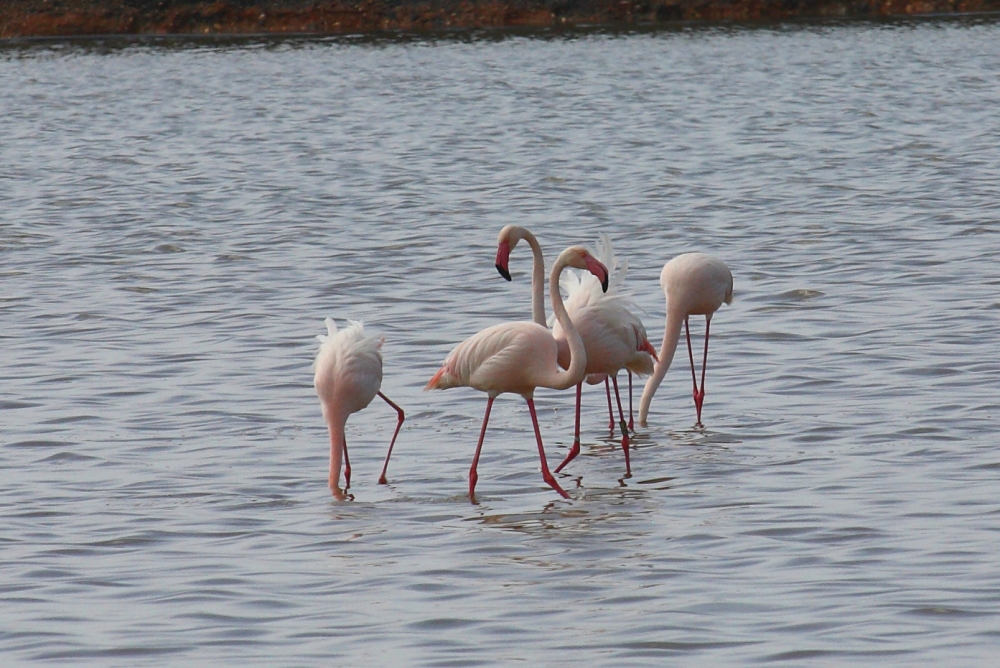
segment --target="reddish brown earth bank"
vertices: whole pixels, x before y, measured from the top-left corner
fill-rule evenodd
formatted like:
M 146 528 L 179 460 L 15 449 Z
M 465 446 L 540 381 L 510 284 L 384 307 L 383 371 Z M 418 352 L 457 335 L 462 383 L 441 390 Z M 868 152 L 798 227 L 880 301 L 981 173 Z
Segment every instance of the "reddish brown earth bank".
M 676 21 L 763 20 L 814 17 L 856 17 L 1000 11 L 1000 0 L 310 0 L 220 0 L 216 2 L 193 2 L 189 0 L 0 0 L 0 38 L 110 34 L 149 34 L 346 33 L 388 30 L 413 30 L 590 24 L 645 24 Z

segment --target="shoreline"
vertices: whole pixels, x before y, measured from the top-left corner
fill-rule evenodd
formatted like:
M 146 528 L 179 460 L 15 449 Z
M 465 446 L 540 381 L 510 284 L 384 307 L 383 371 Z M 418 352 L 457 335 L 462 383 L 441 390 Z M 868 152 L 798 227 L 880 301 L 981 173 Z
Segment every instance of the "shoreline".
M 8 0 L 0 5 L 0 39 L 41 37 L 134 36 L 186 36 L 207 35 L 256 36 L 310 34 L 361 34 L 391 31 L 424 32 L 455 29 L 524 28 L 670 25 L 685 21 L 702 23 L 806 19 L 875 18 L 1000 13 L 1000 0 L 508 0 L 357 0 L 221 0 L 214 2 L 192 2 L 188 0 Z

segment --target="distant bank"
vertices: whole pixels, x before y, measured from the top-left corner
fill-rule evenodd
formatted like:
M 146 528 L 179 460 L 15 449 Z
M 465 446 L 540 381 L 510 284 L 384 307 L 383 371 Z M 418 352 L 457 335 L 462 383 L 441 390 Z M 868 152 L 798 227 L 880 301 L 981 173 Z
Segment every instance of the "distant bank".
M 1000 12 L 1000 0 L 445 0 L 220 0 L 216 2 L 193 2 L 189 0 L 1 0 L 0 5 L 0 38 L 113 34 L 237 34 L 350 33 L 404 30 L 419 31 L 458 28 L 480 28 L 598 24 L 651 24 L 678 21 L 742 21 L 821 17 L 901 16 L 938 13 Z

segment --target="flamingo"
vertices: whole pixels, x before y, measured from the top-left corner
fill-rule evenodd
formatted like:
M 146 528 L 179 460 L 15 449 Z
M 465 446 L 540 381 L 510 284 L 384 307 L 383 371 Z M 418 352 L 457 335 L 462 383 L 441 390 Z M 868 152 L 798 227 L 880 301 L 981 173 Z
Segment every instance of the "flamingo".
M 697 416 L 696 427 L 702 428 L 701 415 L 704 395 L 710 323 L 713 315 L 723 303 L 730 304 L 733 296 L 733 277 L 727 265 L 715 257 L 702 253 L 688 253 L 677 256 L 665 264 L 659 279 L 666 298 L 666 321 L 663 341 L 654 373 L 649 377 L 641 398 L 639 418 L 641 426 L 646 426 L 649 407 L 653 396 L 671 364 L 679 340 L 682 323 L 686 333 L 694 389 L 693 394 Z M 704 315 L 706 319 L 705 337 L 700 389 L 697 378 L 689 328 L 690 315 Z
M 624 279 L 625 267 L 614 275 L 607 293 L 600 289 L 596 280 L 587 274 L 579 278 L 571 273 L 563 276 L 559 282 L 568 292 L 566 308 L 583 341 L 587 356 L 586 375 L 587 384 L 605 383 L 610 417 L 610 429 L 614 429 L 614 417 L 608 383 L 609 377 L 614 384 L 623 439 L 622 446 L 626 463 L 626 474 L 631 476 L 628 433 L 631 428 L 631 373 L 652 374 L 655 351 L 647 339 L 646 331 L 640 320 L 625 307 L 625 299 L 616 292 Z M 520 226 L 508 225 L 499 234 L 496 264 L 499 273 L 509 281 L 509 253 L 522 238 L 529 244 L 533 253 L 532 308 L 535 322 L 544 323 L 544 299 L 539 278 L 544 270 L 544 261 L 538 242 L 532 233 Z M 555 470 L 556 474 L 580 453 L 580 415 L 582 396 L 582 381 L 577 384 L 574 444 L 564 461 Z M 624 367 L 628 370 L 630 391 L 630 424 L 626 427 L 617 382 L 617 372 Z M 570 365 L 570 352 L 562 324 L 555 322 L 552 332 L 559 348 L 558 362 L 564 369 Z M 614 268 L 618 266 L 609 237 L 605 234 L 599 239 L 598 254 L 603 264 Z
M 520 394 L 525 399 L 531 415 L 541 464 L 542 476 L 545 482 L 565 498 L 569 498 L 549 470 L 540 433 L 532 394 L 537 387 L 566 389 L 579 383 L 583 378 L 587 362 L 584 345 L 565 309 L 559 288 L 559 277 L 566 266 L 584 269 L 596 274 L 605 290 L 608 284 L 608 270 L 583 247 L 569 247 L 561 253 L 552 268 L 549 284 L 554 314 L 565 330 L 571 358 L 568 369 L 562 370 L 558 364 L 558 347 L 551 331 L 537 322 L 515 322 L 499 324 L 481 331 L 459 344 L 448 356 L 441 367 L 426 385 L 425 390 L 467 386 L 487 393 L 488 400 L 476 450 L 469 473 L 469 498 L 475 503 L 475 488 L 478 478 L 477 468 L 491 410 L 495 398 L 505 392 Z
M 315 371 L 314 384 L 321 403 L 323 416 L 328 425 L 331 443 L 330 454 L 329 484 L 334 497 L 344 499 L 345 495 L 339 488 L 342 454 L 345 466 L 345 491 L 350 485 L 351 469 L 348 456 L 345 432 L 346 421 L 350 415 L 368 406 L 375 396 L 379 396 L 397 412 L 398 420 L 379 480 L 379 484 L 386 484 L 386 471 L 394 444 L 404 420 L 404 411 L 380 391 L 382 379 L 382 347 L 385 337 L 366 337 L 362 323 L 348 320 L 349 326 L 339 332 L 335 322 L 330 318 L 325 318 L 328 335 L 317 335 L 321 344 L 314 363 Z

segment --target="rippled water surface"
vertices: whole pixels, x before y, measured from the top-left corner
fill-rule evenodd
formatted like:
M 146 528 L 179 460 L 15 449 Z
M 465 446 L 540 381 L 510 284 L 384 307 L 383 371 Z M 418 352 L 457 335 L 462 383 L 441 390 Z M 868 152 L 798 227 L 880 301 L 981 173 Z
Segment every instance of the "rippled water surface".
M 977 20 L 434 39 L 0 45 L 0 654 L 5 662 L 113 665 L 638 665 L 742 663 L 984 665 L 1000 646 L 1000 455 L 997 451 L 1000 252 L 1000 23 Z M 497 321 L 529 318 L 529 253 L 515 249 L 510 285 L 493 268 L 496 233 L 507 222 L 530 227 L 549 255 L 607 231 L 630 264 L 628 283 L 657 346 L 665 315 L 658 271 L 674 254 L 699 249 L 726 259 L 735 275 L 735 301 L 714 318 L 704 430 L 695 430 L 687 359 L 679 354 L 638 434 L 628 479 L 597 387 L 584 390 L 584 452 L 560 477 L 573 498 L 562 501 L 542 480 L 527 408 L 516 395 L 497 400 L 481 463 L 478 506 L 467 497 L 467 475 L 486 399 L 474 390 L 421 391 L 454 343 Z M 380 401 L 349 420 L 354 501 L 334 502 L 325 483 L 329 442 L 311 382 L 315 338 L 327 317 L 361 319 L 386 337 L 384 391 L 408 412 L 385 487 L 375 483 L 396 416 Z M 559 461 L 572 441 L 572 394 L 540 389 L 537 399 L 549 460 Z

